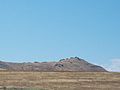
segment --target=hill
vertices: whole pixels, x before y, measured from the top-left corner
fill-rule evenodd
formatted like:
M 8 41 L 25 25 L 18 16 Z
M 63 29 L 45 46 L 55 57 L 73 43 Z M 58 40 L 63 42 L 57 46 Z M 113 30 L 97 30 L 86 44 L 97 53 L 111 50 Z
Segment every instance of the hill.
M 0 69 L 4 70 L 13 71 L 47 71 L 45 72 L 52 71 L 74 71 L 89 72 L 106 72 L 106 71 L 103 67 L 99 66 L 89 63 L 86 61 L 77 57 L 72 57 L 70 58 L 62 59 L 57 62 L 39 62 L 29 63 L 31 62 L 27 63 L 16 63 L 6 62 L 0 61 Z

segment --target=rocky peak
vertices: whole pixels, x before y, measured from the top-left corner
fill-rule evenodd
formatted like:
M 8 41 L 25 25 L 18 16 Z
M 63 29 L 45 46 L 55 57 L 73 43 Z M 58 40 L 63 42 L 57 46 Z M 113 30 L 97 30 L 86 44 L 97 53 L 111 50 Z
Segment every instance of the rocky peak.
M 79 58 L 79 57 L 72 57 L 68 58 L 59 60 L 60 62 L 67 61 L 75 60 L 77 61 L 81 61 L 84 60 Z

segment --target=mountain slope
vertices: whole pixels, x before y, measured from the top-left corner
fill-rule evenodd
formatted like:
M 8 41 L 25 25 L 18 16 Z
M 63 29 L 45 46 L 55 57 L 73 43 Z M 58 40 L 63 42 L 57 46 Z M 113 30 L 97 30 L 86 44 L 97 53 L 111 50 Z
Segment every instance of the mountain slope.
M 103 68 L 99 66 L 89 63 L 86 61 L 77 57 L 70 57 L 72 58 L 61 59 L 60 61 L 56 62 L 42 62 L 26 63 L 16 63 L 4 62 L 0 61 L 0 68 L 3 69 L 13 71 L 74 71 L 89 72 L 103 72 L 107 71 Z

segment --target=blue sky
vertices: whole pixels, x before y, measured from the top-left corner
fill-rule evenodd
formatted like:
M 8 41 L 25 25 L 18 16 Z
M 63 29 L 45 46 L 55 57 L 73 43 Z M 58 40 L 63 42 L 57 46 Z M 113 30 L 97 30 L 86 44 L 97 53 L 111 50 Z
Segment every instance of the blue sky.
M 42 61 L 53 61 L 68 57 L 77 56 L 86 60 L 92 63 L 97 63 L 95 64 L 101 65 L 109 69 L 109 66 L 116 63 L 112 63 L 114 60 L 118 62 L 120 61 L 120 0 L 0 0 L 0 60 L 7 61 L 17 62 Z M 117 67 L 120 67 L 120 64 L 117 64 Z

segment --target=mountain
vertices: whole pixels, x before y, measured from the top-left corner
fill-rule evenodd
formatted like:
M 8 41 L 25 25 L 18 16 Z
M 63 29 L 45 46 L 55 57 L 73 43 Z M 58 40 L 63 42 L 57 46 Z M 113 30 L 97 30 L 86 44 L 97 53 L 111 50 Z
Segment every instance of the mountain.
M 0 61 L 0 70 L 16 71 L 74 71 L 89 72 L 106 72 L 106 71 L 103 67 L 99 66 L 89 63 L 86 61 L 77 57 L 72 57 L 70 58 L 62 59 L 57 62 L 39 62 L 29 63 L 31 62 L 27 63 L 18 63 L 4 62 Z

